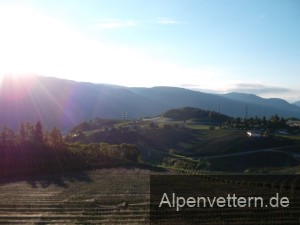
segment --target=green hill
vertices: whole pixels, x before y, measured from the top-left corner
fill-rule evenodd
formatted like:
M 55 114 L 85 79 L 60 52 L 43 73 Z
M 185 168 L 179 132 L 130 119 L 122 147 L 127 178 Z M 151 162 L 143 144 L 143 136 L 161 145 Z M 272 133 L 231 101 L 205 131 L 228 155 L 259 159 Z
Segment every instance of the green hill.
M 199 109 L 198 108 L 188 107 L 184 107 L 182 108 L 169 110 L 162 114 L 162 116 L 176 120 L 188 120 L 192 119 L 205 122 L 217 122 L 219 123 L 227 121 L 231 119 L 231 117 L 212 111 Z

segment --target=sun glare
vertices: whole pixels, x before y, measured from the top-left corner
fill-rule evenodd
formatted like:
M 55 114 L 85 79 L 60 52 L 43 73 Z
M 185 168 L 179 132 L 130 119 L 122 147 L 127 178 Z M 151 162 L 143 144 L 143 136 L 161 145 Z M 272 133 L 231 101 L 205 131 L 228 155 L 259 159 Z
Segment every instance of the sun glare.
M 89 80 L 98 83 L 107 83 L 131 86 L 155 86 L 158 79 L 161 85 L 179 85 L 186 82 L 187 76 L 194 77 L 199 77 L 199 73 L 207 73 L 207 70 L 191 70 L 183 68 L 177 65 L 159 61 L 146 54 L 136 49 L 126 49 L 89 39 L 62 23 L 41 13 L 29 8 L 19 7 L 13 7 L 4 7 L 0 9 L 0 28 L 2 31 L 0 38 L 0 59 L 1 63 L 0 74 L 11 73 L 20 76 L 23 74 L 38 74 L 48 76 L 53 76 L 80 81 L 85 81 Z M 173 80 L 168 76 L 172 74 Z
M 65 25 L 31 9 L 22 7 L 7 7 L 0 8 L 0 27 L 1 31 L 0 42 L 0 47 L 1 51 L 0 56 L 2 74 L 7 73 L 21 74 L 26 73 L 43 72 L 52 66 L 59 66 L 57 62 L 61 62 L 62 58 L 63 53 L 69 50 L 71 53 L 70 44 L 72 41 L 71 37 L 74 36 Z
M 214 88 L 210 86 L 212 78 L 224 73 L 216 70 L 215 68 L 187 68 L 177 64 L 160 61 L 143 51 L 136 49 L 117 46 L 107 42 L 99 40 L 93 40 L 83 36 L 80 32 L 55 18 L 47 16 L 30 8 L 12 6 L 0 8 L 0 30 L 2 31 L 0 37 L 0 59 L 1 63 L 0 74 L 10 73 L 19 76 L 23 74 L 38 74 L 48 76 L 56 76 L 62 78 L 80 81 L 89 81 L 97 83 L 105 83 L 129 86 L 141 86 L 148 87 L 160 85 L 161 86 L 179 86 L 186 83 L 186 80 L 193 80 L 193 84 L 201 84 L 203 87 Z M 213 84 L 216 89 L 218 79 L 217 78 Z
M 176 65 L 158 61 L 152 58 L 145 53 L 134 49 L 124 48 L 86 38 L 76 31 L 60 21 L 29 8 L 19 7 L 4 7 L 0 9 L 0 28 L 2 31 L 0 38 L 0 48 L 1 74 L 10 73 L 20 76 L 22 74 L 39 74 L 49 76 L 53 76 L 80 81 L 88 80 L 100 83 L 107 83 L 131 86 L 155 86 L 158 79 L 161 85 L 181 85 L 189 75 L 194 80 L 208 70 L 198 69 L 191 71 Z M 170 79 L 170 74 L 172 74 L 173 79 Z

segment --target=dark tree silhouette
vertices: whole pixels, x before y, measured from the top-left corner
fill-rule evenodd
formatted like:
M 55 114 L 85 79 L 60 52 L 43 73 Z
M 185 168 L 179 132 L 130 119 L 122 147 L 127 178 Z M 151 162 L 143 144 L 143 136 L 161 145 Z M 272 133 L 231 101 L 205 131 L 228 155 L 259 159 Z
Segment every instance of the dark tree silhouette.
M 26 132 L 25 125 L 26 124 L 22 123 L 20 128 L 19 135 L 19 141 L 22 145 L 23 144 L 26 142 L 26 135 L 27 137 Z
M 50 144 L 54 147 L 59 147 L 57 148 L 63 147 L 64 143 L 64 141 L 62 135 L 60 131 L 57 127 L 54 127 L 50 132 L 49 137 L 50 141 L 49 139 Z
M 37 123 L 36 121 L 34 132 L 34 141 L 38 143 L 43 143 L 43 139 L 44 137 L 43 132 L 42 125 L 40 121 L 38 121 Z

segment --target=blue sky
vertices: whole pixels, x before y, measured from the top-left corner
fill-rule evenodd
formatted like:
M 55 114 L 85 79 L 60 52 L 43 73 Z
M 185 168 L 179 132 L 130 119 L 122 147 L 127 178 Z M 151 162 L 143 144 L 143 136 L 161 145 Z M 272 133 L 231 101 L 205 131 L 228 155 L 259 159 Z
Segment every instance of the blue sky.
M 1 73 L 25 74 L 30 73 L 98 83 L 108 83 L 127 86 L 175 86 L 217 93 L 223 93 L 232 91 L 252 93 L 265 97 L 280 97 L 292 101 L 300 99 L 300 1 L 296 0 L 204 0 L 122 0 L 103 1 L 99 0 L 29 1 L 0 1 L 0 47 Z

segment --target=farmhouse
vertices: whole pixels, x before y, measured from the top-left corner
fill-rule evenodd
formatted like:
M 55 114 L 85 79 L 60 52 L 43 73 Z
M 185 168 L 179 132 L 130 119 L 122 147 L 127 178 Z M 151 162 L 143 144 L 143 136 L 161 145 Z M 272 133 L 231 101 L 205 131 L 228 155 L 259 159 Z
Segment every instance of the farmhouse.
M 251 130 L 253 131 L 247 131 L 247 135 L 250 137 L 261 137 L 261 132 L 256 130 Z
M 287 123 L 289 126 L 294 127 L 300 127 L 300 121 L 296 120 L 288 120 Z

